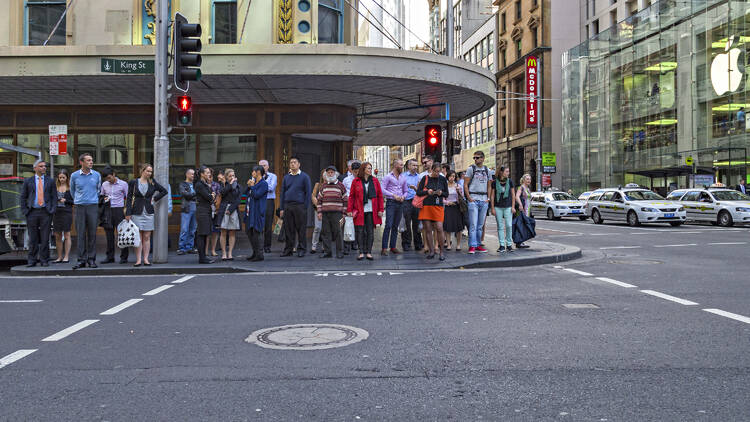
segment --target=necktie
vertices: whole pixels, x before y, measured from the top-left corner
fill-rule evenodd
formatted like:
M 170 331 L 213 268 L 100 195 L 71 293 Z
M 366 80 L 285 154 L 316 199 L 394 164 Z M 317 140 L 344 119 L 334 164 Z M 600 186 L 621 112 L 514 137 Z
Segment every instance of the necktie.
M 40 177 L 38 178 L 37 179 L 37 202 L 40 207 L 44 205 L 43 194 L 43 185 L 42 178 Z

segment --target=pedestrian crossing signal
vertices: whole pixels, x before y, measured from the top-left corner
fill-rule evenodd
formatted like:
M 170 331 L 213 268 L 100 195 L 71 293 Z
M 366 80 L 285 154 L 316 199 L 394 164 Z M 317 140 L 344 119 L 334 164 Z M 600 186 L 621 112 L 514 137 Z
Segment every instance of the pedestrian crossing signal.
M 442 127 L 439 125 L 425 125 L 424 148 L 423 147 L 424 156 L 432 157 L 435 162 L 440 162 L 442 157 Z
M 190 96 L 179 96 L 177 100 L 178 112 L 178 126 L 192 126 L 192 100 Z

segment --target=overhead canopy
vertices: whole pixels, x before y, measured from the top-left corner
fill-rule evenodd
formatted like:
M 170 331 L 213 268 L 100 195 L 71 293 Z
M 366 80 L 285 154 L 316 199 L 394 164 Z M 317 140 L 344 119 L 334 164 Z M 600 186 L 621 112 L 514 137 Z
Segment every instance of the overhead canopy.
M 421 138 L 424 123 L 449 119 L 455 123 L 489 109 L 495 102 L 495 79 L 490 71 L 463 61 L 424 52 L 330 45 L 211 45 L 203 48 L 202 81 L 189 86 L 194 104 L 319 104 L 342 105 L 354 108 L 360 116 L 352 125 L 357 130 L 356 145 L 408 145 Z M 101 72 L 101 58 L 134 59 L 153 59 L 153 46 L 49 46 L 45 47 L 0 47 L 0 105 L 27 105 L 154 104 L 153 75 L 122 75 Z

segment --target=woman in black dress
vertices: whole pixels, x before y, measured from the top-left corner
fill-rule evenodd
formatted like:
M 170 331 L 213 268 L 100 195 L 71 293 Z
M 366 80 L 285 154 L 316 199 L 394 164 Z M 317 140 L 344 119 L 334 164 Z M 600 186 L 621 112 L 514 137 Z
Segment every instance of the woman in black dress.
M 52 263 L 68 263 L 72 242 L 70 234 L 72 222 L 72 216 L 73 198 L 70 192 L 69 183 L 69 177 L 68 173 L 65 169 L 61 169 L 58 173 L 56 180 L 57 194 L 58 201 L 56 211 L 53 217 L 53 229 L 56 243 L 57 259 Z
M 204 264 L 210 264 L 214 262 L 206 256 L 207 237 L 212 234 L 213 223 L 211 206 L 215 200 L 216 194 L 211 191 L 210 183 L 211 175 L 211 169 L 205 166 L 201 166 L 198 171 L 199 177 L 194 185 L 197 203 L 196 208 L 196 219 L 197 223 L 196 244 L 199 256 L 199 263 Z

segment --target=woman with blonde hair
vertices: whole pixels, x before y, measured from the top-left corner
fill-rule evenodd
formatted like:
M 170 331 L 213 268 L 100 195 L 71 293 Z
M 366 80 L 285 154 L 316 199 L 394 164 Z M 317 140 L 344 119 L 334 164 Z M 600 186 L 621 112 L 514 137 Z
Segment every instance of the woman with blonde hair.
M 218 217 L 220 230 L 220 243 L 222 254 L 221 260 L 234 260 L 232 255 L 236 240 L 236 232 L 240 230 L 240 223 L 238 210 L 241 199 L 241 194 L 234 169 L 225 169 L 224 173 L 225 181 L 220 193 L 222 200 L 217 213 Z
M 530 195 L 531 193 L 530 188 L 531 178 L 529 174 L 524 174 L 521 178 L 519 182 L 519 186 L 516 192 L 516 202 L 518 207 L 517 209 L 521 212 L 528 217 L 530 214 Z M 516 243 L 516 248 L 529 248 L 529 246 L 524 244 L 522 243 Z
M 136 262 L 133 266 L 138 267 L 142 265 L 150 266 L 152 264 L 148 260 L 150 249 L 150 243 L 151 235 L 154 229 L 154 204 L 168 194 L 167 190 L 157 182 L 153 180 L 153 166 L 145 163 L 140 165 L 139 170 L 139 177 L 130 181 L 128 185 L 128 193 L 126 206 L 125 219 L 129 221 L 133 221 L 138 228 L 140 233 L 141 241 L 140 246 L 136 248 Z

